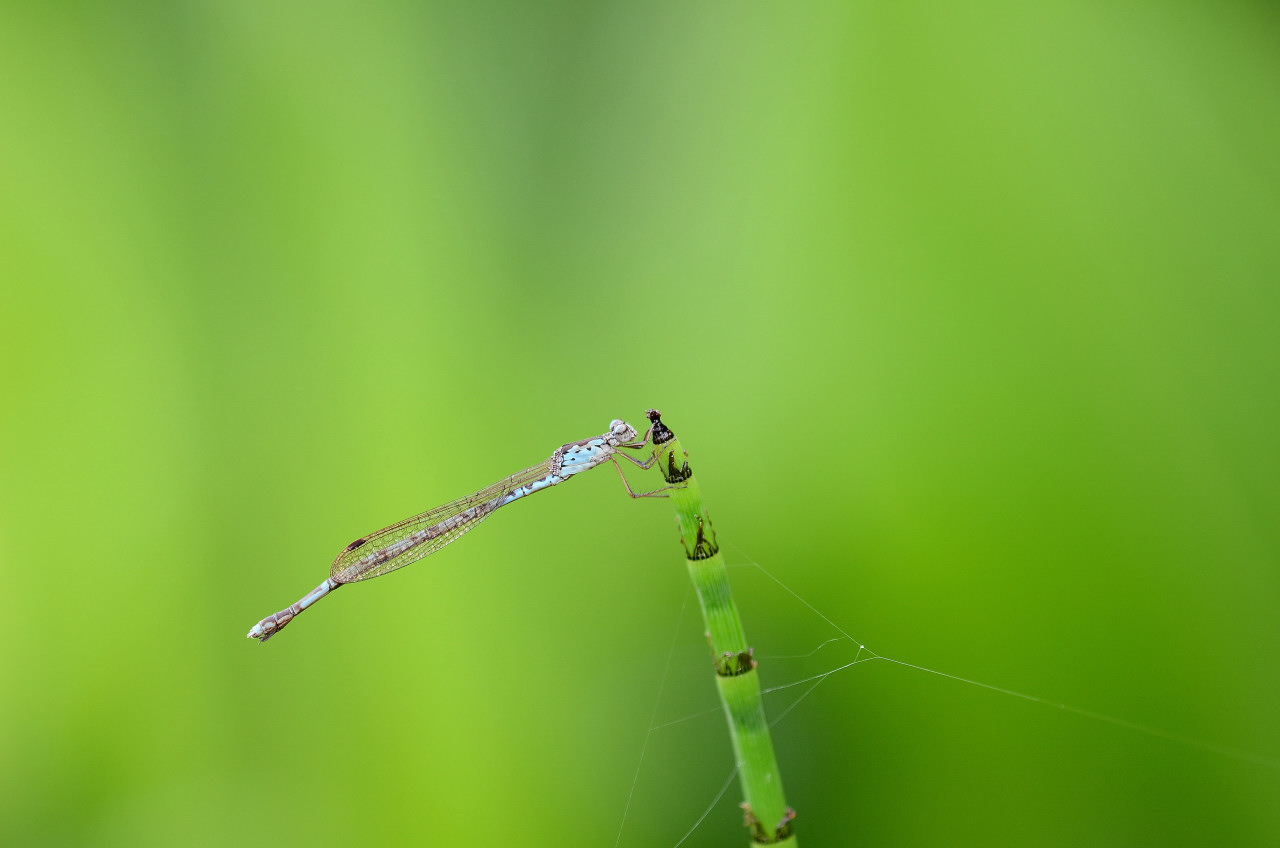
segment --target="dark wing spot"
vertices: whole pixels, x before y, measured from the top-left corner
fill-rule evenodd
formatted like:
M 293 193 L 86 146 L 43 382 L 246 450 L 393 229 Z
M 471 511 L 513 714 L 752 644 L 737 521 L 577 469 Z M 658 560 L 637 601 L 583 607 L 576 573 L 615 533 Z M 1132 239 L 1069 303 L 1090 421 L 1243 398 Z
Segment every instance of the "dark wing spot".
M 361 538 L 354 541 L 347 546 L 346 551 L 349 552 L 355 550 L 366 543 L 368 541 L 364 538 Z

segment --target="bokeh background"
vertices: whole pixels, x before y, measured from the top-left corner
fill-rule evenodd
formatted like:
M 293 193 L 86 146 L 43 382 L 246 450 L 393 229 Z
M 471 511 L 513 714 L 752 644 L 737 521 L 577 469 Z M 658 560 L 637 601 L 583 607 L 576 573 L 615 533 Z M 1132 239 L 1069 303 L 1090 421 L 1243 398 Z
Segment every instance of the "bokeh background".
M 685 846 L 745 844 L 734 786 L 712 807 L 732 761 L 668 504 L 628 499 L 607 468 L 520 505 L 430 560 L 329 599 L 265 647 L 244 640 L 249 625 L 314 587 L 347 541 L 542 459 L 555 447 L 657 405 L 690 450 L 726 550 L 766 687 L 847 664 L 858 651 L 753 561 L 878 654 L 1152 728 L 1152 734 L 877 660 L 834 673 L 776 724 L 776 745 L 802 845 L 1280 845 L 1280 17 L 1271 3 L 1162 2 L 930 3 L 5 3 L 0 8 L 0 845 L 674 845 L 707 811 Z M 766 696 L 775 716 L 807 690 L 795 686 Z

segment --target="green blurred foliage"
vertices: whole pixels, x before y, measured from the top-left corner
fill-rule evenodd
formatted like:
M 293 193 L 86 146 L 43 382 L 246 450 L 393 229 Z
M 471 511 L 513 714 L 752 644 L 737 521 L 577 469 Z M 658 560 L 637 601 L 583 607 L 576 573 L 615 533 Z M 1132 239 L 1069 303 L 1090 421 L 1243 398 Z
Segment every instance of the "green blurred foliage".
M 3 3 L 0 13 L 0 637 L 0 845 L 613 845 L 673 642 L 656 722 L 700 716 L 652 733 L 620 844 L 672 846 L 716 796 L 731 759 L 685 574 L 668 506 L 628 500 L 607 469 L 512 509 L 427 563 L 343 592 L 262 648 L 242 638 L 251 623 L 311 589 L 350 538 L 484 485 L 622 417 L 658 405 L 690 450 L 731 562 L 759 562 L 830 619 L 883 655 L 1270 759 L 1263 765 L 891 664 L 871 662 L 834 674 L 776 725 L 776 742 L 802 845 L 1259 845 L 1280 843 L 1280 450 L 1280 18 L 1271 4 L 1241 2 L 398 4 Z M 766 687 L 835 668 L 856 652 L 837 642 L 797 661 L 837 631 L 755 568 L 733 572 Z M 733 787 L 685 845 L 743 844 Z M 775 716 L 805 690 L 768 695 Z

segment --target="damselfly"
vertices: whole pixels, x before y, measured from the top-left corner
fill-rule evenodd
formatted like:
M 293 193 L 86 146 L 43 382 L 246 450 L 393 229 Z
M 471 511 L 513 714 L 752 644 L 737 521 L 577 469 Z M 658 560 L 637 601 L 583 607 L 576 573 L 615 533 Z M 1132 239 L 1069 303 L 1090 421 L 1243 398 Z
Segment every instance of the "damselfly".
M 440 506 L 357 539 L 349 544 L 334 560 L 329 578 L 291 606 L 262 619 L 246 635 L 264 642 L 285 627 L 293 618 L 341 585 L 378 577 L 423 558 L 462 536 L 499 508 L 526 496 L 563 482 L 575 475 L 608 461 L 613 463 L 632 498 L 659 494 L 663 489 L 638 494 L 632 491 L 616 460 L 620 456 L 643 468 L 649 468 L 660 454 L 656 451 L 644 461 L 619 452 L 620 449 L 641 450 L 646 447 L 652 427 L 638 442 L 636 430 L 624 421 L 615 419 L 603 435 L 563 445 L 547 460 L 503 479 L 469 496 Z

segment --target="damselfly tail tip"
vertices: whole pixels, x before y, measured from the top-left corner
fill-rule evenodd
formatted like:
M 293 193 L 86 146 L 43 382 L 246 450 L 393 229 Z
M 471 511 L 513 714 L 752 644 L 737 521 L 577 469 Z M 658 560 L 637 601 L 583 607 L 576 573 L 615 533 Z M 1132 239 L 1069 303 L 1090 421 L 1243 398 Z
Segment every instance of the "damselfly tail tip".
M 261 643 L 264 643 L 279 630 L 270 619 L 266 619 L 254 625 L 247 634 L 245 638 L 256 639 Z

